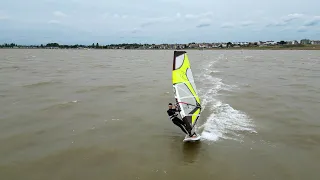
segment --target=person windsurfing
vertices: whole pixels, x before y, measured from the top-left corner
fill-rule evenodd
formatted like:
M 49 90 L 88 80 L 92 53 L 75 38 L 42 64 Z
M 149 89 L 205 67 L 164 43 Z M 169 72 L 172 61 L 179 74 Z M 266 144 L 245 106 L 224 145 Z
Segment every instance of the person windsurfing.
M 172 103 L 170 103 L 168 104 L 169 108 L 167 111 L 167 113 L 170 119 L 176 125 L 181 128 L 181 129 L 184 133 L 189 135 L 189 137 L 191 137 L 195 138 L 196 136 L 196 134 L 195 133 L 191 134 L 192 127 L 191 126 L 188 122 L 185 122 L 185 117 L 182 121 L 179 117 L 178 119 L 176 112 L 180 112 L 181 110 L 177 108 L 177 105 L 173 106 Z

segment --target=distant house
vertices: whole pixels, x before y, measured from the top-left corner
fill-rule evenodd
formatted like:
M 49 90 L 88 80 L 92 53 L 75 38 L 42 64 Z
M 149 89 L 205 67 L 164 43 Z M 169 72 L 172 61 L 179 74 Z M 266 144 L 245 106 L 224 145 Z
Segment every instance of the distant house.
M 312 40 L 311 43 L 313 45 L 320 45 L 320 40 Z
M 308 39 L 302 39 L 300 42 L 300 44 L 311 44 L 311 41 Z
M 267 41 L 263 44 L 268 45 L 274 45 L 278 43 L 274 41 L 273 41 Z

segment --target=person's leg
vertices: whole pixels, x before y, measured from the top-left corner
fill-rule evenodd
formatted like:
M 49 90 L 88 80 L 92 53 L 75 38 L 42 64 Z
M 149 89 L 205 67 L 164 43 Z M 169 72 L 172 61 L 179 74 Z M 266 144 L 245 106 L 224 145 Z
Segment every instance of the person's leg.
M 182 120 L 184 124 L 184 126 L 185 126 L 187 131 L 188 131 L 189 136 L 192 137 L 194 134 L 195 133 L 191 134 L 192 127 L 189 122 L 188 122 L 186 117 L 185 116 Z
M 172 122 L 176 125 L 181 128 L 181 129 L 185 134 L 189 134 L 186 130 L 184 126 L 182 125 L 182 121 L 178 118 L 176 117 L 172 119 Z

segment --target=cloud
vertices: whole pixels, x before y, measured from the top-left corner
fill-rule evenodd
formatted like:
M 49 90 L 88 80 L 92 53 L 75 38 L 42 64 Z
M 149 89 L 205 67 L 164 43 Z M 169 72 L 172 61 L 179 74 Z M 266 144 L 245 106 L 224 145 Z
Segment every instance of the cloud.
M 315 16 L 313 17 L 309 20 L 304 23 L 304 26 L 315 26 L 319 24 L 320 24 L 320 16 Z
M 7 2 L 0 9 L 0 30 L 7 29 L 11 32 L 10 36 L 0 32 L 1 40 L 10 38 L 18 43 L 20 34 L 24 34 L 26 37 L 24 42 L 31 43 L 48 40 L 43 37 L 49 37 L 53 40 L 61 40 L 72 43 L 98 41 L 102 43 L 115 43 L 128 40 L 140 42 L 157 42 L 170 41 L 174 43 L 181 40 L 186 41 L 245 41 L 270 39 L 275 40 L 289 38 L 296 39 L 302 37 L 312 39 L 318 39 L 320 30 L 319 11 L 320 1 L 312 0 L 307 0 L 302 4 L 297 1 L 268 1 L 244 0 L 237 4 L 233 2 L 220 0 L 215 1 L 207 0 L 196 1 L 192 0 L 136 0 L 110 1 L 98 0 L 93 3 L 86 0 L 56 0 L 32 1 L 16 0 Z M 74 40 L 61 38 L 61 28 L 64 33 L 70 35 L 77 31 L 85 32 L 74 35 Z M 40 36 L 30 36 L 31 32 Z M 19 33 L 11 29 L 20 29 Z M 297 32 L 307 30 L 305 34 Z M 233 34 L 227 31 L 234 29 Z M 144 6 L 135 6 L 142 3 Z M 219 34 L 219 36 L 212 35 Z
M 142 29 L 136 28 L 135 28 L 130 32 L 134 34 L 135 34 L 142 31 L 140 30 Z
M 168 16 L 159 17 L 149 18 L 143 18 L 143 21 L 145 22 L 140 23 L 140 27 L 143 28 L 151 26 L 157 24 L 164 23 L 168 23 L 176 21 L 179 19 L 181 20 L 185 20 L 189 22 L 191 22 L 191 20 L 196 21 L 198 21 L 199 25 L 195 26 L 199 28 L 202 27 L 209 26 L 211 21 L 211 18 L 213 14 L 212 12 L 201 13 L 197 14 L 185 14 L 184 17 L 181 13 L 177 12 L 175 16 L 168 17 Z
M 60 11 L 57 11 L 53 12 L 53 15 L 57 17 L 64 17 L 68 16 L 64 13 Z
M 124 14 L 120 15 L 122 14 L 115 13 L 113 14 L 107 13 L 103 13 L 99 16 L 103 19 L 114 18 L 118 19 L 117 18 L 125 19 L 129 17 L 128 15 Z
M 285 16 L 283 16 L 278 20 L 273 20 L 273 22 L 267 24 L 266 27 L 270 27 L 275 26 L 273 27 L 285 26 L 289 24 L 290 22 L 294 22 L 293 21 L 298 19 L 304 16 L 303 14 L 295 13 L 293 14 L 289 14 Z
M 244 22 L 240 22 L 240 26 L 246 27 L 254 24 L 254 22 L 252 21 L 242 21 Z
M 287 25 L 287 23 L 282 21 L 278 22 L 280 21 L 274 21 L 272 22 L 267 24 L 266 27 L 276 27 L 283 26 Z
M 230 23 L 225 23 L 221 25 L 221 28 L 233 28 L 234 26 L 234 24 Z
M 297 30 L 297 32 L 306 32 L 307 31 L 307 27 L 303 26 L 301 28 L 300 26 Z
M 213 16 L 213 13 L 211 12 L 205 12 L 207 13 L 193 14 L 186 14 L 185 17 L 187 19 L 195 19 L 208 18 Z
M 47 22 L 50 24 L 60 24 L 60 21 L 56 20 L 51 20 Z
M 140 27 L 143 27 L 141 28 L 153 25 L 159 23 L 170 22 L 174 21 L 174 18 L 164 17 L 161 17 L 157 18 L 148 18 L 145 22 L 140 25 Z
M 288 14 L 288 15 L 281 18 L 281 19 L 283 22 L 287 22 L 287 23 L 300 18 L 304 16 L 304 14 L 295 13 L 293 14 Z
M 116 18 L 120 18 L 125 19 L 129 17 L 126 15 L 120 15 L 116 13 L 112 15 L 114 16 L 112 17 Z
M 207 23 L 205 24 L 211 24 L 212 22 L 213 21 L 209 18 L 202 18 L 204 19 L 200 19 L 199 23 L 203 24 Z
M 211 26 L 210 25 L 212 24 L 206 23 L 202 23 L 204 24 L 200 24 L 195 27 L 200 28 Z
M 181 22 L 183 21 L 187 21 L 191 25 L 193 20 L 194 21 L 198 22 L 198 25 L 196 25 L 197 28 L 201 28 L 210 26 L 211 24 L 211 18 L 213 14 L 212 12 L 201 13 L 197 14 L 185 14 L 184 16 L 180 13 L 179 12 L 175 14 L 175 16 L 168 17 L 168 16 L 161 17 L 147 18 L 143 20 L 145 22 L 140 23 L 140 28 L 144 28 L 152 26 L 158 24 L 166 23 L 170 23 L 174 22 L 178 20 Z M 191 27 L 187 28 L 189 27 L 186 28 L 191 29 Z

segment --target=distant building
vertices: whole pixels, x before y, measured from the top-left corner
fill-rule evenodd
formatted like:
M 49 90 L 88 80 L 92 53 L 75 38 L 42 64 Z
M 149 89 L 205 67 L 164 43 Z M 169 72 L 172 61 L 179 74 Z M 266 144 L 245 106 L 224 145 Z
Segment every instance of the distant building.
M 302 39 L 300 42 L 300 44 L 311 44 L 311 41 L 308 39 Z
M 300 43 L 299 42 L 295 40 L 293 40 L 292 43 L 292 45 L 296 45 Z
M 267 41 L 263 44 L 268 45 L 274 45 L 278 43 L 274 41 L 273 41 Z
M 320 45 L 320 40 L 312 40 L 311 43 L 313 45 Z

